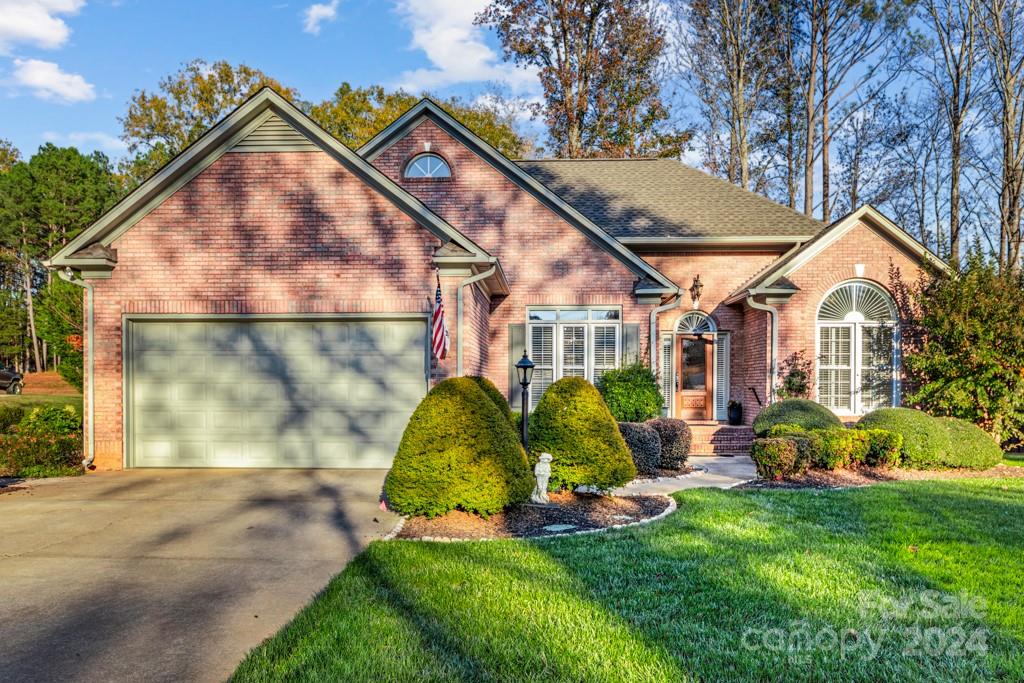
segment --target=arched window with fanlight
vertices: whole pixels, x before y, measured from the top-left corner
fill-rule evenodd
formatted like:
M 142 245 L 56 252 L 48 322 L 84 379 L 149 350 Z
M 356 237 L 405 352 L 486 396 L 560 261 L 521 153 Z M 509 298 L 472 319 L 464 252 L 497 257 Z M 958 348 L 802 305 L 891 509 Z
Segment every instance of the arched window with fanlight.
M 407 165 L 404 174 L 406 178 L 428 179 L 447 178 L 451 178 L 451 169 L 448 163 L 438 155 L 430 153 L 424 153 L 413 158 Z
M 896 405 L 898 401 L 898 356 L 897 352 L 898 316 L 894 302 L 887 292 L 877 285 L 864 281 L 848 281 L 834 288 L 823 299 L 817 314 L 818 351 L 817 394 L 818 402 L 841 414 L 862 414 L 878 408 Z

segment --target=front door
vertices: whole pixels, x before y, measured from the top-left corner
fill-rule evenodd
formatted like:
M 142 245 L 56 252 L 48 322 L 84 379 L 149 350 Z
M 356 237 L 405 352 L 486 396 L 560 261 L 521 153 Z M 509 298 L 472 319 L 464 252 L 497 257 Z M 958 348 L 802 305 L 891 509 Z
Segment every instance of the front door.
M 698 420 L 713 419 L 713 341 L 705 338 L 699 339 L 692 335 L 681 335 L 676 338 L 677 377 L 676 382 L 676 417 L 683 419 Z

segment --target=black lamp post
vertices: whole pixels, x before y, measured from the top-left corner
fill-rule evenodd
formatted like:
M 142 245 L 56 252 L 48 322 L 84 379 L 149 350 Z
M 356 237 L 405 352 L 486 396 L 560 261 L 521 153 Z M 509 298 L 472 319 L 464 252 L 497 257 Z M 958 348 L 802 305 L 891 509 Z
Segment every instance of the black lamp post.
M 519 381 L 522 387 L 522 441 L 525 449 L 528 451 L 529 447 L 528 442 L 528 388 L 532 380 L 535 365 L 528 357 L 525 349 L 522 357 L 515 365 L 517 372 Z

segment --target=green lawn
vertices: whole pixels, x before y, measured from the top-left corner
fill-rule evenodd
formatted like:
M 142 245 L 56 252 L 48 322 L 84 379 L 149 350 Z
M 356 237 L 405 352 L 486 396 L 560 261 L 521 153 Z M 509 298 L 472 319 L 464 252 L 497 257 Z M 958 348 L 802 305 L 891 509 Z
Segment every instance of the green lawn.
M 345 569 L 289 626 L 250 654 L 235 674 L 239 680 L 456 680 L 579 681 L 780 680 L 1024 680 L 1024 480 L 981 479 L 950 482 L 909 482 L 836 492 L 691 490 L 676 495 L 680 511 L 654 525 L 604 534 L 533 542 L 455 543 L 377 542 Z
M 73 405 L 81 415 L 82 411 L 83 400 L 81 395 L 10 395 L 0 392 L 0 406 L 11 405 L 18 405 L 28 409 L 32 408 L 39 405 Z
M 1016 453 L 1005 453 L 1002 463 L 1005 465 L 1024 467 L 1024 454 Z

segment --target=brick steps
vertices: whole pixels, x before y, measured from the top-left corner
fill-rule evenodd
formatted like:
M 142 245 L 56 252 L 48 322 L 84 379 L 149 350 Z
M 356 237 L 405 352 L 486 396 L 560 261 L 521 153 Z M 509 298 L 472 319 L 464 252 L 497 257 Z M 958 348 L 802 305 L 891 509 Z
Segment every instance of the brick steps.
M 745 455 L 749 453 L 754 438 L 753 429 L 749 426 L 733 426 L 717 423 L 688 423 L 690 427 L 693 437 L 690 454 L 700 456 L 723 455 Z

